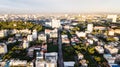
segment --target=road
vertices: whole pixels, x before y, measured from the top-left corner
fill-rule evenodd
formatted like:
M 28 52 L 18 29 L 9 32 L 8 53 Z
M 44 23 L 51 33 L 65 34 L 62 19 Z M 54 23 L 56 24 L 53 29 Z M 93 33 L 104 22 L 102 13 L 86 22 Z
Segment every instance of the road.
M 59 28 L 58 30 L 58 47 L 59 45 L 58 50 L 58 66 L 60 67 L 64 67 L 63 59 L 62 48 L 62 43 L 61 32 L 60 34 L 61 30 Z

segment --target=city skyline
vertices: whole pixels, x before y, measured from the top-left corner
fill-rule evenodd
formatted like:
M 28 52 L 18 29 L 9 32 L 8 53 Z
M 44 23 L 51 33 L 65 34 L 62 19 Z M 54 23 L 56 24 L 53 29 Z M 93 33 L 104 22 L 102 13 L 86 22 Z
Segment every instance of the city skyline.
M 115 13 L 119 13 L 120 9 L 119 4 L 120 1 L 118 0 L 13 0 L 15 1 L 11 0 L 2 0 L 0 3 L 0 9 L 1 7 L 0 13 L 2 14 L 21 13 L 92 13 L 96 12 L 94 13 L 101 12 Z

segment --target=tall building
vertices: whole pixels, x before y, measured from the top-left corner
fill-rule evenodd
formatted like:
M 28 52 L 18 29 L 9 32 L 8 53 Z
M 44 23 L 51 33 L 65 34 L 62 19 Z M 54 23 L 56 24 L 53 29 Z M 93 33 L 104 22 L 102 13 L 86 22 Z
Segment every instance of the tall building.
M 23 42 L 23 46 L 22 44 L 23 48 L 28 48 L 29 46 L 29 42 L 25 40 Z
M 28 41 L 33 41 L 33 39 L 32 35 L 28 35 L 27 38 Z
M 57 31 L 59 30 L 55 29 L 50 32 L 50 37 L 53 38 L 57 38 L 58 36 Z
M 32 36 L 34 40 L 37 39 L 37 30 L 33 30 L 32 35 Z
M 0 30 L 0 37 L 4 37 L 8 35 L 7 30 Z
M 47 27 L 58 28 L 62 25 L 61 24 L 60 20 L 54 19 L 53 18 L 51 22 L 46 22 L 45 24 Z
M 36 59 L 35 66 L 38 67 L 57 67 L 58 53 L 54 52 L 50 53 L 45 53 L 43 56 L 43 53 L 36 53 L 37 57 L 36 55 Z
M 38 36 L 38 40 L 46 41 L 47 36 L 44 34 L 39 34 Z
M 53 19 L 51 23 L 52 23 L 51 26 L 52 24 L 52 28 L 59 28 L 61 25 L 60 20 Z
M 7 53 L 7 47 L 5 43 L 0 43 L 0 54 L 4 54 Z
M 92 32 L 93 30 L 93 24 L 88 24 L 87 27 L 87 31 Z
M 45 53 L 45 60 L 48 61 L 56 63 L 58 59 L 58 53 L 56 52 L 53 52 L 49 53 Z
M 116 22 L 117 18 L 117 15 L 107 15 L 107 19 L 111 19 L 113 21 L 111 22 Z

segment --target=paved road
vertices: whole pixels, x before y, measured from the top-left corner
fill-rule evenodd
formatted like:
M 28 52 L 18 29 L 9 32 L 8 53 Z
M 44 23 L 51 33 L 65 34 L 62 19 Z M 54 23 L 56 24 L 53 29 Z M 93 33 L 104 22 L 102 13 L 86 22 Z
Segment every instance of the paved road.
M 59 45 L 58 50 L 58 66 L 60 67 L 64 67 L 63 59 L 62 50 L 62 42 L 61 35 L 60 31 L 62 30 L 58 29 L 58 47 Z

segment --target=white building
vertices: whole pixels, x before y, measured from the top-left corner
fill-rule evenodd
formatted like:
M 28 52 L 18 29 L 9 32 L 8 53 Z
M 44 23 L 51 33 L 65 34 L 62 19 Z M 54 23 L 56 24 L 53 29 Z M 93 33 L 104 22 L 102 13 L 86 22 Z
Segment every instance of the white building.
M 110 54 L 105 54 L 103 55 L 106 60 L 107 60 L 109 64 L 114 64 L 115 62 L 115 57 L 111 57 L 113 56 Z
M 36 61 L 35 63 L 36 67 L 45 67 L 46 63 L 45 61 Z
M 33 41 L 33 39 L 32 35 L 28 35 L 27 38 L 28 41 Z
M 44 61 L 36 61 L 36 67 L 57 67 L 57 63 L 53 63 Z
M 106 27 L 102 26 L 96 26 L 95 25 L 94 30 L 106 30 Z
M 96 46 L 95 49 L 98 53 L 103 54 L 104 52 L 104 48 L 100 46 Z
M 89 44 L 93 44 L 93 40 L 91 39 L 87 39 L 87 41 Z
M 54 52 L 50 53 L 45 53 L 44 55 L 44 59 L 46 60 L 40 60 L 43 59 L 43 52 L 42 54 L 38 54 L 36 58 L 37 58 L 36 63 L 36 67 L 57 67 L 57 65 L 58 53 Z
M 45 34 L 51 34 L 49 33 L 53 31 L 49 29 L 45 29 L 44 33 L 45 31 Z
M 51 32 L 50 35 L 51 38 L 57 38 L 58 36 L 57 32 Z
M 113 36 L 114 36 L 114 30 L 109 30 L 108 35 Z
M 67 24 L 71 22 L 72 21 L 64 20 L 66 21 L 61 21 L 61 24 Z
M 111 45 L 104 45 L 105 49 L 106 49 L 112 54 L 117 54 L 119 49 Z
M 45 22 L 45 25 L 48 27 L 52 27 L 52 22 Z
M 80 65 L 81 63 L 82 67 L 88 67 L 87 61 L 85 59 L 81 59 L 83 60 L 80 60 Z
M 18 30 L 17 33 L 24 33 L 31 34 L 31 30 L 27 29 L 22 29 L 24 30 Z
M 78 59 L 83 59 L 84 57 L 84 55 L 80 53 L 78 55 Z
M 46 22 L 45 24 L 47 27 L 58 28 L 62 25 L 61 24 L 60 20 L 54 19 L 53 18 L 51 22 Z
M 49 53 L 45 53 L 45 58 L 46 62 L 48 60 L 51 62 L 57 62 L 58 58 L 58 53 L 56 52 L 53 52 Z
M 67 61 L 69 62 L 64 62 L 64 67 L 74 67 L 75 63 L 74 61 Z
M 97 41 L 99 40 L 95 37 L 91 38 L 95 41 Z
M 22 33 L 31 34 L 31 30 L 27 29 L 17 30 L 18 29 L 13 29 L 12 31 L 11 29 L 11 34 Z
M 117 15 L 109 15 L 108 14 L 107 19 L 112 19 L 112 22 L 116 22 L 117 18 Z
M 25 48 L 28 48 L 29 46 L 29 42 L 25 40 L 24 40 L 22 45 L 24 49 Z
M 36 52 L 36 60 L 42 60 L 43 58 L 43 54 L 45 53 L 41 52 Z
M 27 67 L 27 61 L 23 60 L 25 61 L 19 60 L 10 60 L 10 64 L 9 62 L 10 67 L 13 66 L 23 66 Z M 31 67 L 33 67 L 32 65 Z
M 7 45 L 4 43 L 0 43 L 0 54 L 4 54 L 7 53 Z
M 46 63 L 46 67 L 57 67 L 57 63 Z
M 46 41 L 47 36 L 44 34 L 39 34 L 38 36 L 38 40 Z
M 115 29 L 114 32 L 120 34 L 120 29 Z
M 76 31 L 76 35 L 79 37 L 86 37 L 86 33 L 84 32 L 80 32 Z
M 66 25 L 65 24 L 64 29 L 70 29 L 70 26 L 68 25 Z
M 88 24 L 87 27 L 87 31 L 89 31 L 91 33 L 93 30 L 93 24 Z
M 32 35 L 33 39 L 37 39 L 37 30 L 33 30 Z
M 45 34 L 49 34 L 51 38 L 55 38 L 58 37 L 57 31 L 59 30 L 55 29 L 53 30 L 45 29 Z
M 72 23 L 71 24 L 71 25 L 75 25 L 79 24 L 74 22 Z
M 52 19 L 52 28 L 57 28 L 61 27 L 61 25 L 60 20 Z
M 14 34 L 18 33 L 18 30 L 14 29 L 10 31 L 13 31 L 10 33 Z
M 70 43 L 70 42 L 67 35 L 63 35 L 61 36 L 62 38 L 62 43 Z
M 7 32 L 7 30 L 0 30 L 0 37 L 4 37 L 8 35 Z

